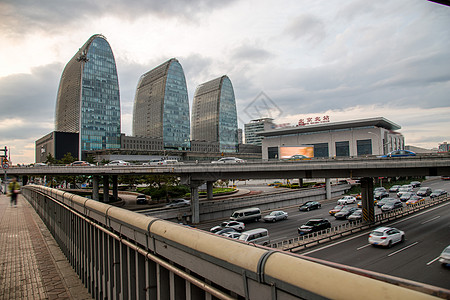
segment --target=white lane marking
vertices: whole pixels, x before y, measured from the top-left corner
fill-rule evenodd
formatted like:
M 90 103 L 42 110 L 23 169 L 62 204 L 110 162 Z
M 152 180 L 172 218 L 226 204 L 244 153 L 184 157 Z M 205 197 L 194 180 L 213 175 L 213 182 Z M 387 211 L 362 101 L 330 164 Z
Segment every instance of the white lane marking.
M 435 220 L 441 217 L 439 216 L 437 216 L 433 218 L 423 222 L 420 224 L 422 225 Z
M 431 264 L 439 259 L 439 257 L 436 257 L 436 258 L 426 264 L 427 266 Z
M 368 231 L 367 232 L 360 234 L 357 235 L 341 241 L 316 249 L 304 253 L 300 253 L 303 255 L 307 255 L 336 245 L 352 240 L 352 239 L 360 237 L 364 235 L 367 235 Z M 425 211 L 416 214 L 401 220 L 392 223 L 389 225 L 394 225 L 398 223 L 403 222 L 412 218 L 414 218 L 423 214 L 440 208 L 447 205 L 450 205 L 450 202 L 446 202 L 445 204 L 439 205 Z M 371 232 L 374 229 L 370 229 Z
M 418 242 L 414 242 L 416 243 L 411 244 L 396 251 L 389 254 L 388 257 L 394 255 L 407 249 L 417 244 L 418 244 Z
M 363 246 L 362 246 L 356 249 L 358 250 L 362 249 L 366 247 L 371 246 L 371 244 L 367 244 Z

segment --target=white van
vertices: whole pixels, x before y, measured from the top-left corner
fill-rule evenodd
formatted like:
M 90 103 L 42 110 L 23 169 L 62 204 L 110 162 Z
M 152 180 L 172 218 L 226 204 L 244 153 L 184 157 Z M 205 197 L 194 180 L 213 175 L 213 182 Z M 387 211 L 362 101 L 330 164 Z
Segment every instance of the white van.
M 265 246 L 270 244 L 270 240 L 268 230 L 264 228 L 258 228 L 251 230 L 242 232 L 239 238 L 239 240 L 247 242 L 261 245 Z
M 257 221 L 261 218 L 261 212 L 259 208 L 248 208 L 235 211 L 231 216 L 230 219 L 231 220 L 242 222 Z

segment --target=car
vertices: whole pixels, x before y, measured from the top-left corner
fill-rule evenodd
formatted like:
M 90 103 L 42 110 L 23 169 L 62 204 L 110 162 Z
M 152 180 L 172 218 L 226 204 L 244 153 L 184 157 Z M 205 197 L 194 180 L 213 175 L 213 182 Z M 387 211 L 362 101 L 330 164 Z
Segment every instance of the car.
M 417 192 L 416 194 L 419 196 L 421 196 L 425 197 L 431 195 L 432 191 L 433 190 L 429 187 L 421 187 Z
M 215 161 L 210 162 L 213 163 L 234 163 L 246 163 L 246 161 L 242 159 L 234 157 L 225 157 Z
M 384 191 L 385 193 L 386 189 L 383 187 L 378 187 L 374 188 L 374 193 L 380 191 Z
M 151 160 L 148 162 L 143 163 L 142 165 L 145 166 L 158 165 L 163 161 L 160 159 L 154 159 L 152 160 Z
M 283 211 L 272 211 L 271 213 L 267 215 L 262 218 L 264 222 L 275 222 L 279 220 L 286 220 L 288 217 L 288 213 L 287 213 Z
M 416 195 L 412 195 L 414 196 L 410 196 L 412 197 L 407 201 L 406 202 L 407 205 L 410 205 L 422 203 L 426 200 L 424 198 Z
M 279 181 L 275 181 L 273 182 L 268 184 L 268 186 L 281 186 L 282 184 L 283 183 Z
M 413 192 L 413 188 L 411 187 L 406 187 L 402 186 L 397 193 L 397 197 L 399 198 L 401 197 L 403 193 L 408 192 Z
M 379 200 L 383 199 L 384 198 L 389 197 L 389 193 L 387 191 L 383 191 L 379 190 L 379 191 L 374 192 L 374 199 Z
M 104 165 L 106 166 L 129 166 L 130 164 L 131 163 L 121 160 L 114 160 L 106 164 Z
M 411 182 L 410 183 L 410 184 L 413 188 L 418 187 L 422 186 L 421 185 L 421 182 L 419 181 L 413 181 Z
M 148 202 L 146 196 L 147 195 L 141 194 L 139 195 L 137 195 L 136 198 L 136 203 L 139 204 L 147 204 Z
M 441 175 L 441 180 L 450 180 L 450 176 L 444 175 L 442 177 Z
M 215 226 L 210 229 L 211 234 L 212 233 L 216 233 L 215 234 L 221 235 L 225 233 L 230 233 L 237 232 L 235 229 L 231 228 L 223 228 L 220 226 Z
M 239 239 L 239 238 L 241 235 L 241 233 L 237 232 L 224 232 L 226 233 L 221 233 L 220 235 L 230 238 L 235 239 Z
M 390 198 L 391 197 L 387 198 L 384 198 L 378 201 L 377 202 L 376 204 L 378 208 L 381 208 L 383 205 L 392 200 L 395 200 L 395 198 Z
M 433 198 L 442 196 L 447 195 L 447 191 L 441 189 L 437 189 L 430 194 L 430 198 Z
M 444 265 L 450 264 L 450 245 L 443 250 L 439 257 L 439 262 L 443 264 Z
M 32 166 L 35 167 L 44 167 L 49 166 L 45 163 L 36 163 Z
M 389 192 L 396 193 L 397 193 L 399 189 L 401 186 L 399 185 L 393 185 L 393 186 L 389 188 Z
M 162 160 L 157 164 L 160 165 L 174 165 L 183 164 L 183 162 L 181 162 L 175 159 L 165 159 L 167 160 Z
M 289 158 L 286 160 L 292 160 L 296 161 L 301 160 L 310 160 L 311 158 L 307 156 L 299 154 L 295 154 L 297 155 L 293 155 Z
M 358 208 L 362 208 L 362 201 L 358 201 L 357 206 Z
M 358 194 L 354 197 L 358 200 L 362 200 L 362 196 L 361 193 Z
M 353 203 L 356 203 L 356 198 L 353 196 L 345 196 L 343 197 L 337 201 L 337 204 L 341 204 L 345 205 Z
M 416 153 L 412 151 L 408 150 L 394 150 L 385 155 L 379 156 L 379 157 L 383 158 L 400 157 L 409 157 L 416 156 Z
M 362 220 L 363 214 L 362 209 L 358 209 L 354 211 L 351 215 L 347 216 L 347 220 L 352 221 L 350 222 L 354 221 L 357 221 Z
M 344 205 L 338 205 L 336 206 L 332 209 L 329 211 L 330 216 L 331 215 L 333 215 L 338 212 L 346 206 Z
M 413 192 L 404 192 L 406 193 L 402 193 L 401 197 L 399 197 L 400 200 L 404 202 L 409 200 L 411 197 L 415 195 L 415 193 Z
M 185 200 L 187 199 L 178 198 L 180 199 L 174 199 L 169 202 L 165 207 L 169 208 L 178 207 L 189 206 L 190 204 L 190 200 Z
M 345 207 L 341 210 L 333 215 L 337 219 L 345 219 L 359 208 L 355 207 L 347 207 L 349 206 Z
M 220 226 L 223 228 L 232 228 L 237 231 L 241 231 L 245 229 L 245 224 L 243 222 L 235 221 L 225 221 L 220 224 Z
M 308 201 L 304 203 L 299 207 L 299 211 L 309 211 L 314 209 L 318 209 L 321 208 L 321 204 L 319 202 L 315 201 Z
M 91 166 L 91 164 L 85 161 L 75 161 L 71 163 L 70 166 Z
M 399 200 L 398 199 L 394 199 L 387 202 L 382 206 L 381 207 L 382 212 L 388 212 L 396 209 L 401 208 L 403 207 L 403 203 Z
M 389 248 L 393 245 L 397 243 L 403 242 L 405 239 L 405 233 L 402 231 L 398 229 L 391 227 L 378 227 L 369 234 L 368 242 L 373 245 L 376 246 L 384 246 Z
M 331 228 L 331 224 L 328 220 L 320 218 L 315 218 L 317 219 L 311 219 L 306 223 L 298 228 L 298 233 L 301 235 L 307 234 Z

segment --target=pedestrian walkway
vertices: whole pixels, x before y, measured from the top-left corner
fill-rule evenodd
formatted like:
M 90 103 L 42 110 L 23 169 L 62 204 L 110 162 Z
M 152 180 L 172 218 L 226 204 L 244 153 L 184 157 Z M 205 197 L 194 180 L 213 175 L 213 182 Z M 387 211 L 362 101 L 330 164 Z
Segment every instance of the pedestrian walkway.
M 56 243 L 44 224 L 31 206 L 21 194 L 18 198 L 18 203 L 17 207 L 11 207 L 9 199 L 6 195 L 0 195 L 0 300 L 7 299 L 92 299 Z

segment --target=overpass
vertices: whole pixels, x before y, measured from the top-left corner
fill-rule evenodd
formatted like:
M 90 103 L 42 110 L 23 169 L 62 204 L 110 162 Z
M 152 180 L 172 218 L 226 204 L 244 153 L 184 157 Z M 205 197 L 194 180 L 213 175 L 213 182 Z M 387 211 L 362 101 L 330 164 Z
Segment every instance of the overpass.
M 372 223 L 374 219 L 373 198 L 373 177 L 424 176 L 440 176 L 450 174 L 450 154 L 441 155 L 434 155 L 394 158 L 378 158 L 374 157 L 360 158 L 337 158 L 317 159 L 298 161 L 263 161 L 238 164 L 219 164 L 203 163 L 181 164 L 166 166 L 88 166 L 84 167 L 54 166 L 29 168 L 25 167 L 17 167 L 7 170 L 10 175 L 30 176 L 35 175 L 93 175 L 93 199 L 99 199 L 99 188 L 100 176 L 102 176 L 105 189 L 103 202 L 107 203 L 109 195 L 109 176 L 112 176 L 113 186 L 113 197 L 117 199 L 117 175 L 175 175 L 181 177 L 181 182 L 190 186 L 191 190 L 191 200 L 192 222 L 197 224 L 200 220 L 198 187 L 206 182 L 208 198 L 212 200 L 212 191 L 213 183 L 219 179 L 259 179 L 284 178 L 289 179 L 298 178 L 301 183 L 303 178 L 326 178 L 327 199 L 331 198 L 331 191 L 330 178 L 360 178 L 362 191 L 364 219 Z
M 40 186 L 25 186 L 22 193 L 43 220 L 81 280 L 95 299 L 304 299 L 423 299 L 450 298 L 450 291 L 445 289 L 347 266 L 337 264 L 238 241 L 167 221 L 145 216 L 93 200 L 58 190 Z

